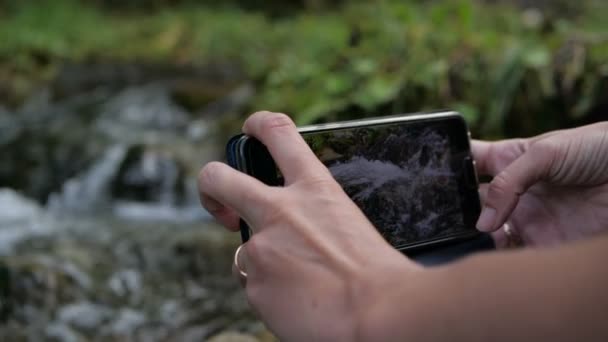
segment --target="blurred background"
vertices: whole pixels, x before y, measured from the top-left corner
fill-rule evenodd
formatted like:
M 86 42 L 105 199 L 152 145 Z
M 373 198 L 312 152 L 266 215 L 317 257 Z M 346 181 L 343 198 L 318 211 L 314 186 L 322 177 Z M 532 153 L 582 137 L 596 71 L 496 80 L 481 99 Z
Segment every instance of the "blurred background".
M 427 0 L 190 1 L 186 0 L 0 0 L 0 341 L 273 341 L 272 337 L 253 316 L 237 283 L 229 276 L 232 254 L 240 236 L 226 233 L 199 207 L 194 178 L 205 161 L 223 158 L 223 146 L 229 136 L 238 133 L 245 116 L 259 109 L 287 112 L 300 124 L 438 109 L 455 109 L 465 116 L 475 137 L 493 139 L 528 135 L 608 119 L 608 3 L 604 0 Z

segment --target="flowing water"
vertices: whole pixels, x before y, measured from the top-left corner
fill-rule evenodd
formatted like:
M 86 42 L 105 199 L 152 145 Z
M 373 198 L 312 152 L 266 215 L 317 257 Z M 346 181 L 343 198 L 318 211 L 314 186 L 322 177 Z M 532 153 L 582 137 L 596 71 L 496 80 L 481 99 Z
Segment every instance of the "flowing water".
M 197 110 L 183 108 L 175 100 L 176 80 L 155 81 L 112 89 L 100 87 L 56 100 L 49 89 L 35 96 L 20 109 L 0 109 L 0 152 L 3 160 L 0 169 L 0 233 L 0 341 L 199 341 L 221 332 L 236 331 L 235 341 L 248 341 L 271 338 L 250 311 L 239 285 L 231 276 L 232 253 L 239 242 L 238 234 L 232 234 L 217 226 L 200 206 L 196 190 L 196 176 L 203 163 L 221 156 L 221 142 L 215 134 L 218 116 L 198 116 L 211 110 L 204 106 Z M 209 104 L 216 113 L 219 102 L 225 111 L 235 110 L 234 103 L 241 103 L 245 89 L 241 86 Z

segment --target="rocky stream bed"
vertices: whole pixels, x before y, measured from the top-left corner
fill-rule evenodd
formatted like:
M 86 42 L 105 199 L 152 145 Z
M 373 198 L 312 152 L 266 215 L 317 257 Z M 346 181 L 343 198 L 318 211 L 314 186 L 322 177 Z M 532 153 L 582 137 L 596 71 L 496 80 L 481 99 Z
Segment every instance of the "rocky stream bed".
M 224 137 L 218 133 L 218 121 L 241 110 L 252 92 L 251 86 L 230 75 L 214 72 L 214 77 L 201 77 L 193 72 L 169 71 L 148 79 L 149 72 L 123 66 L 122 72 L 102 72 L 93 67 L 69 71 L 59 83 L 42 88 L 18 108 L 0 108 L 0 329 L 0 341 L 203 341 L 266 341 L 274 339 L 252 314 L 240 286 L 231 275 L 231 260 L 240 237 L 216 225 L 198 203 L 195 184 L 197 171 L 208 160 L 221 158 Z M 204 101 L 193 104 L 184 98 L 204 98 L 205 89 L 215 89 Z M 96 73 L 121 80 L 102 79 L 92 83 Z

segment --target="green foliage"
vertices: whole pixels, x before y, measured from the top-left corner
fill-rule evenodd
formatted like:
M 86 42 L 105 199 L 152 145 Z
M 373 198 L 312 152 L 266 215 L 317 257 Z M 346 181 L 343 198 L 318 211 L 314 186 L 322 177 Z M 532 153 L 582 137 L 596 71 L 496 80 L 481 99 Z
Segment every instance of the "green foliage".
M 608 26 L 601 13 L 606 13 L 608 6 L 605 2 L 589 0 L 580 17 L 568 19 L 528 12 L 524 14 L 513 6 L 484 4 L 471 0 L 437 1 L 430 2 L 389 0 L 369 2 L 351 1 L 334 10 L 315 11 L 307 10 L 288 17 L 270 18 L 258 11 L 246 11 L 237 7 L 209 7 L 188 2 L 159 11 L 118 13 L 70 0 L 31 2 L 14 6 L 0 17 L 0 81 L 3 68 L 28 78 L 41 72 L 37 56 L 42 54 L 56 64 L 63 60 L 101 59 L 180 64 L 203 64 L 220 61 L 232 63 L 243 69 L 258 86 L 251 109 L 270 109 L 290 113 L 301 124 L 330 120 L 443 108 L 453 108 L 461 111 L 476 131 L 488 136 L 502 136 L 509 123 L 524 133 L 532 133 L 583 118 L 602 101 L 601 89 L 606 89 L 608 61 Z M 556 100 L 563 97 L 569 98 L 566 102 Z

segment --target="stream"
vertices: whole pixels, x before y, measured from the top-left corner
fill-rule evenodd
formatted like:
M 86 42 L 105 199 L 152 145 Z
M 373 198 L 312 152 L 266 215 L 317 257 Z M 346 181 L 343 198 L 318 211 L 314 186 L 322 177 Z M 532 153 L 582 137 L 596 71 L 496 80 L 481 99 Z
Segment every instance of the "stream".
M 196 175 L 204 162 L 222 158 L 225 137 L 218 128 L 223 120 L 243 111 L 253 91 L 251 86 L 233 74 L 216 71 L 165 70 L 154 77 L 135 66 L 117 66 L 124 72 L 103 73 L 105 66 L 72 66 L 61 72 L 58 83 L 45 86 L 18 108 L 0 107 L 0 222 L 0 341 L 199 341 L 209 339 L 216 341 L 265 341 L 274 339 L 251 312 L 240 286 L 231 276 L 231 260 L 240 237 L 218 226 L 200 206 L 196 189 Z M 183 98 L 203 98 L 208 89 L 214 89 L 204 102 L 194 103 Z M 107 77 L 96 81 L 95 74 Z

